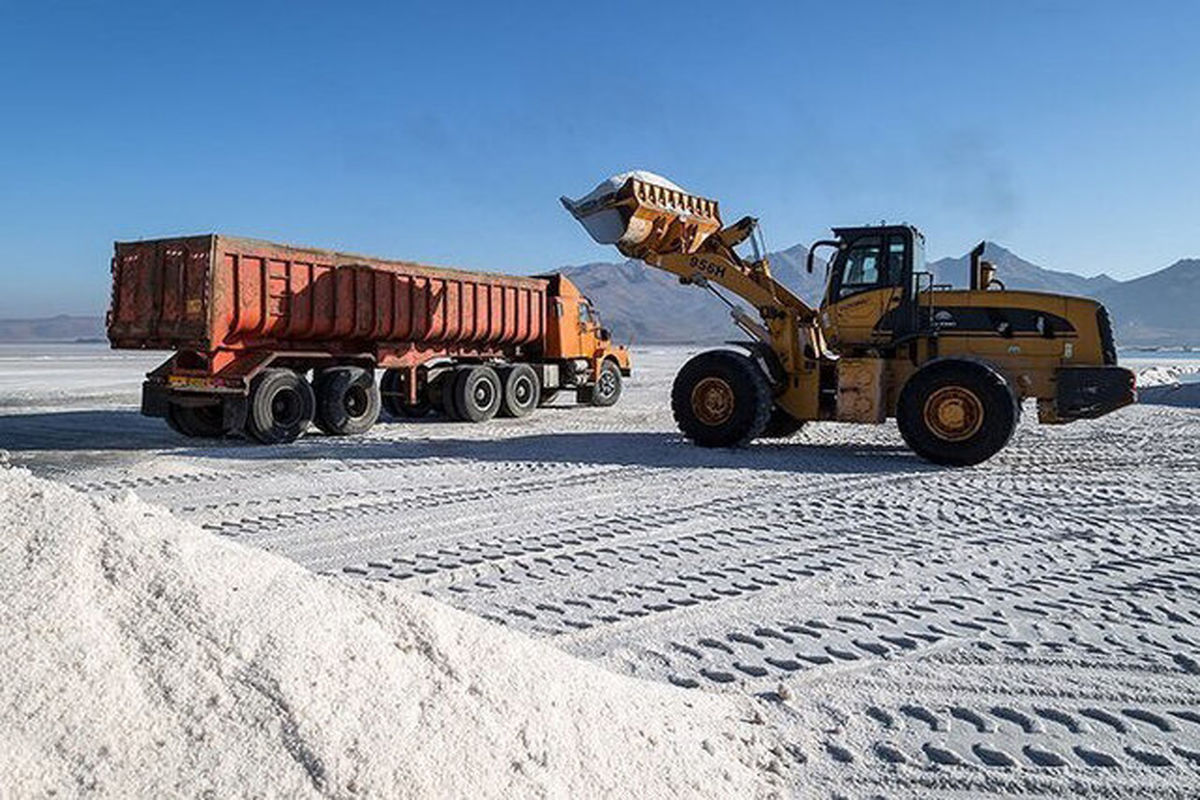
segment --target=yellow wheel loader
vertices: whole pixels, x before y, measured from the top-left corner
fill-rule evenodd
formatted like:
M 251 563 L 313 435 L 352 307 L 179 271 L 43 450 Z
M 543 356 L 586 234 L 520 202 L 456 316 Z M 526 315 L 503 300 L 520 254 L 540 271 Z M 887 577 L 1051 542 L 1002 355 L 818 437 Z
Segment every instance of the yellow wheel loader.
M 971 253 L 970 289 L 940 287 L 925 268 L 923 235 L 911 225 L 889 225 L 835 228 L 832 239 L 817 242 L 809 249 L 807 269 L 813 271 L 815 251 L 830 247 L 825 294 L 819 308 L 813 308 L 772 276 L 754 217 L 723 226 L 717 201 L 690 194 L 653 173 L 633 172 L 616 176 L 578 200 L 561 201 L 598 243 L 615 245 L 623 255 L 678 275 L 681 282 L 707 288 L 730 306 L 735 323 L 751 337 L 739 350 L 715 350 L 698 354 L 684 365 L 675 380 L 671 397 L 674 416 L 683 434 L 701 447 L 743 446 L 755 438 L 789 436 L 811 419 L 878 424 L 894 417 L 908 447 L 929 461 L 952 466 L 973 465 L 988 459 L 1007 444 L 1018 421 L 1023 399 L 1036 398 L 1041 423 L 1063 423 L 1102 415 L 1136 401 L 1133 372 L 1117 366 L 1111 323 L 1105 308 L 1093 299 L 1006 289 L 983 256 L 982 244 Z M 757 320 L 727 299 L 722 288 L 750 303 L 758 312 Z M 734 249 L 748 241 L 753 254 L 742 256 Z

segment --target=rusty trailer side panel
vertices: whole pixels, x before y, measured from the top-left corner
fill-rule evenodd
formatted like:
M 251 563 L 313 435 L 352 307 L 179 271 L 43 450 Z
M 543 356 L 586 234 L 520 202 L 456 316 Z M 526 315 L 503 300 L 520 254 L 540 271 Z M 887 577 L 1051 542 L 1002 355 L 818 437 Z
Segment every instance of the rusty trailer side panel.
M 546 327 L 546 280 L 456 270 L 212 234 L 116 244 L 113 262 L 113 291 L 107 331 L 113 347 L 190 350 L 201 352 L 260 350 L 359 353 L 407 347 L 502 352 L 543 343 Z

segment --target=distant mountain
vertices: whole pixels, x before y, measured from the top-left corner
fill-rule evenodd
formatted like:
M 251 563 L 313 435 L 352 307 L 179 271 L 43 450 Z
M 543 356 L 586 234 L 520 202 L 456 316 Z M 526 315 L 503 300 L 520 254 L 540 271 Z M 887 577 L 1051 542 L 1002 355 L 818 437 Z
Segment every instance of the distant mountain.
M 103 317 L 58 315 L 54 317 L 41 319 L 26 319 L 0 320 L 0 342 L 71 342 L 83 339 L 97 339 L 104 340 L 106 335 Z
M 1023 259 L 998 244 L 987 242 L 983 257 L 997 265 L 997 277 L 1009 288 L 1093 297 L 1107 304 L 1113 317 L 1119 345 L 1200 345 L 1200 259 L 1183 260 L 1163 270 L 1135 280 L 1119 282 L 1106 275 L 1084 277 L 1068 272 L 1046 269 Z M 599 314 L 618 340 L 664 343 L 679 342 L 711 343 L 742 336 L 730 321 L 727 307 L 707 292 L 692 286 L 681 286 L 673 276 L 629 260 L 623 263 L 595 263 L 562 269 L 595 303 Z M 824 292 L 825 263 L 817 259 L 812 276 L 805 271 L 806 248 L 798 245 L 770 255 L 773 273 L 779 280 L 815 306 Z M 969 285 L 969 254 L 956 258 L 943 258 L 928 265 L 938 283 L 961 287 Z
M 1097 294 L 1097 298 L 1106 304 L 1113 316 L 1117 341 L 1123 344 L 1146 345 L 1200 345 L 1200 259 L 1184 259 L 1158 272 L 1108 287 Z

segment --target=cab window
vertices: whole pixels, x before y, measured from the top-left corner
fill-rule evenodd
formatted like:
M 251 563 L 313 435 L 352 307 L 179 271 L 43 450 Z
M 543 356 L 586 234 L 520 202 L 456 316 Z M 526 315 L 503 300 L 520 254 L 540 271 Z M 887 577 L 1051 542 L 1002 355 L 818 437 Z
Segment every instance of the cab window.
M 579 305 L 579 320 L 581 324 L 591 324 L 592 318 L 590 306 L 586 303 L 582 302 Z
M 840 278 L 839 297 L 844 297 L 880 286 L 880 276 L 882 265 L 882 243 L 879 237 L 866 237 L 856 240 L 842 255 L 842 265 Z

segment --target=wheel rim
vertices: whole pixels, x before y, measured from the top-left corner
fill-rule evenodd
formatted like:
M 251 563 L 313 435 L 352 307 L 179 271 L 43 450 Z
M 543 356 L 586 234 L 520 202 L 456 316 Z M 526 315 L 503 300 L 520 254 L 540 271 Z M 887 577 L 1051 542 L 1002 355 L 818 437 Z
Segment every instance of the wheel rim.
M 706 377 L 697 383 L 691 394 L 691 405 L 696 418 L 706 425 L 715 426 L 722 424 L 732 416 L 734 409 L 734 393 L 729 383 L 723 379 L 715 377 Z
M 353 386 L 348 389 L 343 398 L 343 404 L 346 411 L 350 417 L 355 418 L 362 416 L 366 411 L 369 404 L 366 390 L 360 386 Z
M 600 377 L 597 388 L 601 396 L 608 397 L 615 393 L 616 387 L 616 379 L 611 371 L 605 370 Z
M 530 402 L 533 396 L 533 391 L 532 382 L 526 377 L 520 377 L 514 382 L 513 389 L 513 393 L 516 400 L 519 404 L 524 405 Z
M 299 393 L 292 389 L 285 388 L 278 391 L 272 399 L 271 404 L 272 415 L 276 424 L 285 427 L 289 427 L 299 422 L 301 415 L 301 403 Z
M 984 417 L 984 409 L 982 401 L 973 391 L 960 386 L 945 386 L 933 392 L 925 402 L 923 414 L 924 421 L 928 429 L 941 439 L 953 442 L 966 440 L 976 434 L 982 426 Z
M 490 407 L 496 395 L 494 389 L 489 380 L 478 380 L 472 390 L 472 398 L 477 408 L 484 409 Z

